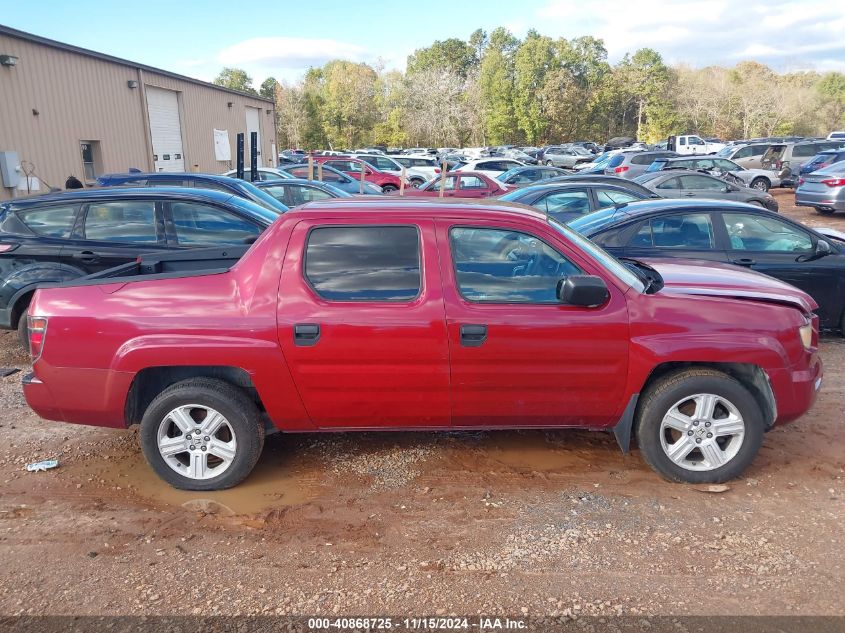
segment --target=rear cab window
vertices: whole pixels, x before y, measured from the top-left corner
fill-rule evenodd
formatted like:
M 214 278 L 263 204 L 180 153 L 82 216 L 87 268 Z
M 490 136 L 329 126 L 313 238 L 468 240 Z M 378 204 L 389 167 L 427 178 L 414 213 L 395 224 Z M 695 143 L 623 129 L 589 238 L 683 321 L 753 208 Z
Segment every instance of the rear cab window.
M 304 275 L 308 284 L 319 297 L 332 301 L 381 302 L 410 302 L 418 296 L 421 290 L 420 235 L 417 226 L 318 226 L 311 229 L 307 237 L 305 249 Z

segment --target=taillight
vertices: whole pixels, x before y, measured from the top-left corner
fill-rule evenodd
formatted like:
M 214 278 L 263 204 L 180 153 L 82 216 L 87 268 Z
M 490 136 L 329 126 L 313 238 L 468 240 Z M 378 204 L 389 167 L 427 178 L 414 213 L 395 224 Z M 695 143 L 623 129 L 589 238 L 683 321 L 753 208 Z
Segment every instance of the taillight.
M 18 244 L 10 244 L 6 243 L 4 244 L 0 244 L 0 253 L 8 252 L 13 250 L 17 248 Z
M 615 174 L 616 173 L 623 173 L 629 170 L 629 166 L 619 166 L 614 169 Z
M 47 319 L 43 317 L 28 316 L 29 344 L 31 357 L 34 363 L 39 358 L 43 350 L 47 327 Z
M 782 167 L 782 163 L 780 159 L 779 159 L 775 161 L 776 169 L 780 170 Z
M 434 173 L 438 173 L 437 174 L 441 173 L 441 169 L 439 168 L 435 168 L 434 171 Z
M 806 182 L 804 178 L 799 176 L 798 183 L 799 186 L 805 183 Z
M 845 178 L 831 178 L 829 179 L 825 179 L 820 182 L 831 188 L 845 186 Z

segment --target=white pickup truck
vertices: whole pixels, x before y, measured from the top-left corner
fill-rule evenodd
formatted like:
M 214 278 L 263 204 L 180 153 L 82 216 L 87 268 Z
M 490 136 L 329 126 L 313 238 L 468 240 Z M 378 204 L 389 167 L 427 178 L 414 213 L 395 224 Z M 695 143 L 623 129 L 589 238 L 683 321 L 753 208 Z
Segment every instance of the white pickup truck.
M 708 142 L 697 135 L 674 135 L 668 137 L 667 149 L 675 152 L 679 154 L 714 154 L 727 146 L 723 143 Z

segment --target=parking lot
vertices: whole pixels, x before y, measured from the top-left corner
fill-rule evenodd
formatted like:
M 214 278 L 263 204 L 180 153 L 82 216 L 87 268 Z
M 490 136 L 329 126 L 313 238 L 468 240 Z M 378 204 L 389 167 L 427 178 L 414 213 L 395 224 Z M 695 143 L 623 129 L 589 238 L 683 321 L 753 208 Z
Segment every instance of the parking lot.
M 0 576 L 0 610 L 6 614 L 371 614 L 375 613 L 555 615 L 766 614 L 841 614 L 845 563 L 842 528 L 845 517 L 845 458 L 841 446 L 845 408 L 845 339 L 828 334 L 821 345 L 826 374 L 820 398 L 807 417 L 767 435 L 762 452 L 743 478 L 715 488 L 666 484 L 636 454 L 622 456 L 611 435 L 582 432 L 520 432 L 337 434 L 269 437 L 258 469 L 244 484 L 223 493 L 190 493 L 171 490 L 150 471 L 139 452 L 136 430 L 122 431 L 45 422 L 28 409 L 21 393 L 19 373 L 0 380 L 0 552 L 6 572 Z M 815 226 L 845 226 L 845 218 L 820 216 L 792 205 L 792 190 L 776 191 L 782 213 Z M 27 357 L 17 348 L 15 333 L 0 336 L 0 365 L 27 370 Z M 26 473 L 25 463 L 56 457 L 61 466 L 48 472 Z

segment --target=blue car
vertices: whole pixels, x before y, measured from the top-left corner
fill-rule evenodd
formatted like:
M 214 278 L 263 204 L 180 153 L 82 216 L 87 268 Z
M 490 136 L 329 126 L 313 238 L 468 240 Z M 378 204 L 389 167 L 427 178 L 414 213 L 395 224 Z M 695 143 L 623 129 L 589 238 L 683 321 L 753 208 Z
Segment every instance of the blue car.
M 98 185 L 102 187 L 129 186 L 134 187 L 183 187 L 201 189 L 209 189 L 227 192 L 240 198 L 249 200 L 279 214 L 286 212 L 289 208 L 251 183 L 235 178 L 219 175 L 195 173 L 177 173 L 157 172 L 155 173 L 139 173 L 109 174 L 101 176 L 97 179 Z
M 799 171 L 799 176 L 803 176 L 810 173 L 823 169 L 835 163 L 845 160 L 845 148 L 836 149 L 823 151 L 817 154 L 811 159 L 802 165 Z
M 255 183 L 257 187 L 275 198 L 288 207 L 296 207 L 313 201 L 353 196 L 351 194 L 325 182 L 296 178 L 285 179 L 262 181 Z
M 323 165 L 322 173 L 324 177 L 322 181 L 351 194 L 359 194 L 361 185 L 360 181 L 351 177 L 346 174 L 327 165 Z M 316 162 L 313 166 L 313 173 L 309 174 L 308 163 L 297 165 L 285 166 L 281 169 L 296 178 L 316 181 L 319 171 Z M 373 183 L 364 182 L 363 195 L 380 195 L 383 193 L 381 187 Z

